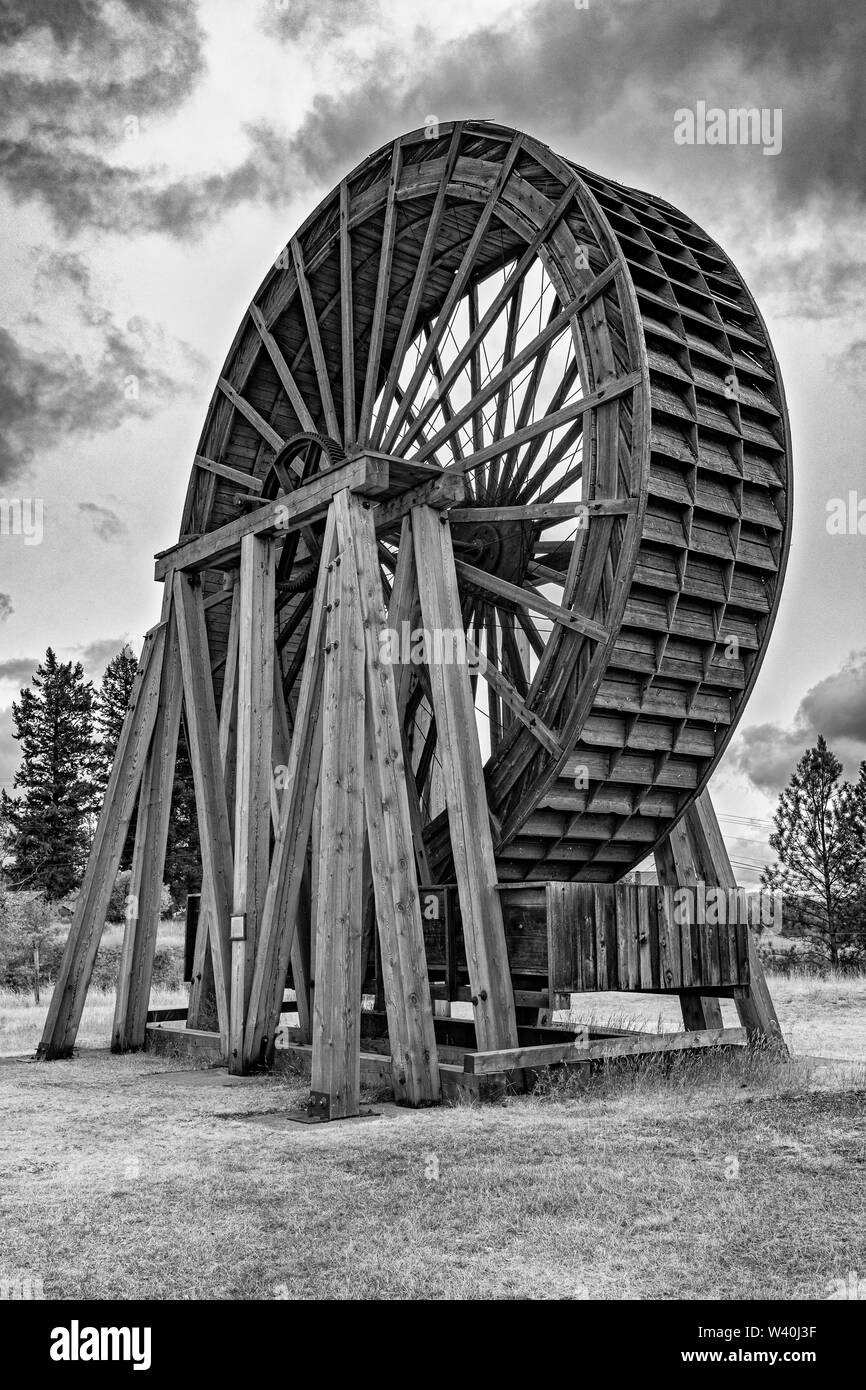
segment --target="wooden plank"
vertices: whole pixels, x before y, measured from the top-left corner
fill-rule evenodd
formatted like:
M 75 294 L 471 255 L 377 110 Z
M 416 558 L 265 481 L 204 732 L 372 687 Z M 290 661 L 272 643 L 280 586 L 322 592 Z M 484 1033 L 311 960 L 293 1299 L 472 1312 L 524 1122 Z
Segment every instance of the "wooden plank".
M 447 508 L 465 499 L 466 482 L 460 475 L 442 473 L 428 482 L 423 482 L 387 501 L 378 503 L 374 510 L 374 524 L 377 532 L 387 531 L 401 522 L 415 506 L 425 505 L 437 508 Z
M 675 1033 L 634 1035 L 620 1038 L 608 1038 L 590 1043 L 585 1046 L 583 1056 L 575 1060 L 602 1060 L 664 1052 L 676 1052 L 697 1049 L 737 1046 L 745 1046 L 747 1042 L 746 1030 L 742 1028 L 718 1028 Z
M 680 931 L 676 916 L 674 889 L 670 886 L 660 886 L 657 892 L 657 909 L 659 932 L 660 972 L 660 983 L 662 988 L 676 988 L 682 984 Z
M 470 980 L 476 997 L 475 1016 L 479 1045 L 485 1049 L 514 1046 L 517 1042 L 515 1011 L 501 906 L 496 889 L 497 875 L 469 672 L 464 664 L 432 662 L 429 671 L 439 751 L 445 781 L 452 849 L 459 892 Z M 460 602 L 449 527 L 434 509 L 420 506 L 412 511 L 412 528 L 423 622 L 429 632 L 463 631 Z
M 620 988 L 618 971 L 617 928 L 615 884 L 597 884 L 594 889 L 595 897 L 597 989 L 616 991 Z
M 272 765 L 273 741 L 275 553 L 273 540 L 248 535 L 242 540 L 239 582 L 239 631 L 237 721 L 237 750 L 232 913 L 245 919 L 244 936 L 232 944 L 233 977 L 232 1008 L 240 1010 L 240 1016 L 232 1014 L 229 1071 L 240 1075 L 243 1070 L 243 1036 L 253 968 L 270 867 L 271 798 L 275 789 Z M 236 972 L 240 971 L 239 988 L 235 988 Z
M 105 916 L 142 777 L 156 720 L 166 631 L 163 622 L 146 635 L 126 714 L 121 730 L 113 766 L 74 913 L 37 1055 L 47 1060 L 68 1056 L 72 1053 L 99 944 L 105 924 Z
M 595 889 L 592 883 L 579 883 L 574 886 L 574 907 L 575 921 L 574 925 L 578 935 L 579 983 L 578 988 L 583 991 L 593 991 L 597 989 L 596 935 L 595 922 Z
M 219 751 L 219 737 L 200 584 L 187 576 L 179 573 L 174 575 L 173 590 L 183 676 L 185 718 L 194 783 L 202 860 L 203 894 L 207 896 L 211 951 L 220 1034 L 227 1052 L 229 1040 L 228 996 L 229 946 L 229 922 L 233 878 L 232 849 L 223 774 Z
M 290 954 L 293 984 L 296 997 L 296 1010 L 299 1020 L 299 1030 L 303 1040 L 309 1042 L 311 1038 L 310 993 L 310 893 L 309 874 L 305 865 L 298 910 L 298 919 Z M 284 770 L 283 778 L 288 769 L 291 740 L 278 660 L 275 654 L 274 674 L 273 766 Z M 279 809 L 285 786 L 276 786 L 276 776 L 273 780 L 272 816 L 274 841 L 276 841 L 279 829 Z
M 330 511 L 322 544 L 322 554 L 309 627 L 306 653 L 298 697 L 284 793 L 279 808 L 280 820 L 275 842 L 253 973 L 244 1046 L 246 1067 L 272 1051 L 281 1008 L 283 989 L 296 929 L 296 921 L 320 771 L 322 744 L 321 706 L 328 571 L 336 544 L 335 521 Z
M 169 611 L 156 720 L 145 767 L 138 803 L 135 840 L 124 936 L 119 967 L 111 1046 L 113 1052 L 143 1048 L 161 906 L 165 860 L 183 694 L 177 627 L 174 615 Z M 170 609 L 171 589 L 166 590 L 166 608 Z
M 337 491 L 347 488 L 373 497 L 389 490 L 389 473 L 387 461 L 376 455 L 365 454 L 318 475 L 309 482 L 247 514 L 189 542 L 182 542 L 156 556 L 155 578 L 162 581 L 171 570 L 194 570 L 222 565 L 238 556 L 241 542 L 246 534 L 263 536 L 288 533 L 323 515 Z
M 361 981 L 361 944 L 363 924 L 362 868 L 364 845 L 364 779 L 365 695 L 364 640 L 355 567 L 339 552 L 330 566 L 323 692 L 323 744 L 321 778 L 321 834 L 316 922 L 316 978 L 312 1038 L 311 1105 L 318 1103 L 330 1119 L 358 1115 Z
M 589 1042 L 589 1028 L 584 1026 L 576 1039 L 562 1042 L 534 1045 L 489 1051 L 467 1052 L 464 1058 L 464 1069 L 468 1074 L 486 1075 L 528 1068 L 537 1068 L 586 1060 L 585 1050 Z
M 372 516 L 346 492 L 334 499 L 338 536 L 344 569 L 354 565 L 353 586 L 357 588 L 366 658 L 366 729 L 364 806 L 369 845 L 393 1071 L 394 1091 L 398 1102 L 414 1106 L 435 1104 L 439 1097 L 436 1044 L 429 987 L 401 729 L 393 667 L 380 659 L 380 633 L 384 604 Z

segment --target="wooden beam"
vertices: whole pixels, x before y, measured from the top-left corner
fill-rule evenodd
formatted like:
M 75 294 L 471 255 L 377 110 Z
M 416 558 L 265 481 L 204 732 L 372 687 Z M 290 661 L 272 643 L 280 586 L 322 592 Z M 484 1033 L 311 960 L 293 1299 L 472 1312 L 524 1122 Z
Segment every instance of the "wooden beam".
M 300 1032 L 304 1041 L 309 1042 L 311 1037 L 310 992 L 310 895 L 309 876 L 305 865 L 297 916 L 297 927 L 293 937 L 290 956 Z M 274 675 L 273 763 L 275 769 L 284 769 L 283 778 L 288 769 L 291 740 L 278 658 L 275 652 Z M 279 833 L 279 812 L 282 796 L 287 793 L 285 785 L 277 785 L 276 775 L 272 781 L 273 793 L 271 804 L 274 841 Z
M 323 741 L 321 776 L 321 829 L 316 922 L 316 979 L 312 1031 L 311 1112 L 332 1120 L 359 1114 L 360 980 L 363 915 L 365 677 L 364 670 L 364 636 L 361 624 L 357 572 L 343 549 L 329 567 L 328 603 L 322 709 Z
M 240 1074 L 243 1070 L 243 1042 L 246 1008 L 252 981 L 252 971 L 270 869 L 271 796 L 274 784 L 272 767 L 273 735 L 274 645 L 274 541 L 249 535 L 242 540 L 239 591 L 240 618 L 238 667 L 237 764 L 234 847 L 233 916 L 245 919 L 244 935 L 232 941 L 233 977 L 239 980 L 239 989 L 233 991 L 229 1072 Z
M 219 388 L 236 409 L 241 413 L 275 452 L 279 452 L 284 447 L 285 441 L 253 406 L 243 398 L 237 390 L 224 378 L 220 378 L 218 384 Z
M 475 1016 L 478 1044 L 484 1049 L 517 1046 L 516 1017 L 497 879 L 472 690 L 466 664 L 433 661 L 429 670 L 440 757 L 445 779 L 451 839 L 462 914 L 468 969 L 476 1003 Z M 463 631 L 462 619 L 450 532 L 447 522 L 431 508 L 419 507 L 411 515 L 423 624 L 431 633 Z
M 566 520 L 587 518 L 604 515 L 623 515 L 635 512 L 637 501 L 634 497 L 618 499 L 593 499 L 586 502 L 562 503 L 544 503 L 465 508 L 456 507 L 450 510 L 449 519 L 452 524 L 467 523 L 527 521 L 546 521 L 553 525 Z
M 336 492 L 348 488 L 373 498 L 389 491 L 389 462 L 381 456 L 365 454 L 336 467 L 253 511 L 191 541 L 182 542 L 156 556 L 155 579 L 162 580 L 173 569 L 194 571 L 210 567 L 217 567 L 237 558 L 243 537 L 248 534 L 265 535 L 285 534 L 323 515 Z
M 210 459 L 202 455 L 196 454 L 194 459 L 195 465 L 205 471 L 212 473 L 248 490 L 252 494 L 260 494 L 263 487 L 263 482 L 254 475 L 245 473 L 222 463 Z
M 456 561 L 456 572 L 470 584 L 496 596 L 500 601 L 541 614 L 562 625 L 600 642 L 606 641 L 610 633 L 602 625 L 589 618 L 558 605 L 538 594 L 510 583 L 492 574 L 461 561 Z
M 380 659 L 380 635 L 384 606 L 372 518 L 357 499 L 344 492 L 334 502 L 342 560 L 359 595 L 361 629 L 365 646 L 366 720 L 364 808 L 368 836 L 389 1036 L 394 1067 L 394 1089 L 398 1102 L 418 1107 L 438 1103 L 439 1091 L 436 1044 L 429 987 L 407 782 L 401 727 L 393 665 Z
M 183 696 L 182 676 L 175 614 L 169 611 L 156 720 L 144 770 L 137 812 L 135 842 L 113 1022 L 111 1048 L 115 1053 L 144 1047 L 148 1007 L 161 906 L 164 871 L 175 766 Z M 170 611 L 171 591 L 169 587 L 166 606 Z
M 71 1055 L 105 921 L 105 917 L 136 800 L 156 720 L 166 632 L 165 622 L 147 632 L 104 799 L 41 1040 L 37 1050 L 40 1057 L 50 1060 Z
M 321 714 L 328 571 L 336 545 L 335 522 L 331 511 L 327 520 L 298 697 L 284 793 L 279 806 L 279 825 L 275 840 L 253 974 L 244 1044 L 245 1064 L 247 1068 L 272 1051 L 282 1003 L 283 990 L 296 929 L 298 907 L 320 770 L 322 747 L 322 725 Z
M 255 304 L 251 304 L 248 312 L 275 369 L 302 430 L 315 432 L 316 426 L 300 390 L 273 335 L 267 327 L 262 313 Z
M 194 782 L 202 859 L 203 897 L 207 899 L 212 963 L 220 1036 L 227 1051 L 229 1042 L 228 979 L 229 965 L 229 923 L 233 877 L 232 850 L 222 766 L 220 761 L 219 736 L 209 662 L 207 638 L 200 585 L 188 576 L 180 573 L 174 575 L 173 589 L 183 675 L 185 720 Z
M 356 436 L 354 319 L 351 237 L 349 229 L 349 192 L 347 180 L 343 179 L 340 185 L 340 289 L 343 408 L 344 423 L 343 440 L 347 452 L 354 444 Z

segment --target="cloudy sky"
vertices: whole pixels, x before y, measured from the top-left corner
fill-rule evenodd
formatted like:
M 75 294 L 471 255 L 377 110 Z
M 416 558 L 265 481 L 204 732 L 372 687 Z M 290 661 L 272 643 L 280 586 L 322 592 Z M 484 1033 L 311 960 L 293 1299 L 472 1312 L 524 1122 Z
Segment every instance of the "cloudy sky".
M 823 731 L 852 774 L 866 753 L 866 535 L 828 533 L 828 503 L 866 498 L 863 421 L 866 390 L 866 146 L 863 135 L 866 5 L 857 0 L 657 0 L 267 0 L 1 0 L 4 45 L 0 62 L 0 210 L 4 248 L 0 293 L 0 497 L 42 507 L 42 543 L 0 534 L 0 781 L 9 784 L 17 760 L 9 706 L 49 643 L 96 677 L 125 637 L 136 646 L 159 612 L 151 555 L 176 539 L 190 464 L 215 378 L 240 319 L 271 260 L 311 209 L 359 158 L 430 116 L 488 118 L 526 130 L 589 168 L 670 199 L 721 241 L 758 297 L 780 360 L 792 418 L 796 488 L 794 537 L 781 611 L 755 693 L 712 788 L 739 868 L 766 859 L 766 821 L 798 755 Z M 766 156 L 759 146 L 687 146 L 674 142 L 675 112 L 701 101 L 720 108 L 750 106 L 782 111 L 782 151 Z

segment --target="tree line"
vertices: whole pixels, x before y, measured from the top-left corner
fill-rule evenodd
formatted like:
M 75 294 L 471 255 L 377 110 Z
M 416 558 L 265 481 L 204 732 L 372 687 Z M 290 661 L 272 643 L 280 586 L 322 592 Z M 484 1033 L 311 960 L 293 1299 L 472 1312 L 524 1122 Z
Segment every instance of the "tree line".
M 109 663 L 98 689 L 86 678 L 81 663 L 60 662 L 51 647 L 12 709 L 13 731 L 22 752 L 11 797 L 4 790 L 0 804 L 1 886 L 50 906 L 74 891 L 81 882 L 97 817 L 106 788 L 137 669 L 137 658 L 126 644 Z M 778 802 L 769 843 L 777 861 L 762 874 L 763 885 L 783 893 L 787 926 L 809 941 L 814 961 L 835 966 L 866 963 L 866 761 L 854 782 L 843 781 L 841 763 L 820 735 L 815 747 L 805 750 Z M 178 749 L 164 877 L 176 909 L 184 905 L 187 892 L 199 890 L 201 875 L 193 777 L 182 725 Z M 135 826 L 134 818 L 120 864 L 123 871 L 131 865 Z

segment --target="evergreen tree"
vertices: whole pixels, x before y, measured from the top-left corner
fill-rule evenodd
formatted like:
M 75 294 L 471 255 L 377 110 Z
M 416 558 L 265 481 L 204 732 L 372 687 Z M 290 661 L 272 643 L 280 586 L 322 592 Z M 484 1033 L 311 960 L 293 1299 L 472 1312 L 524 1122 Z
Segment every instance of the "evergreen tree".
M 193 775 L 182 721 L 179 735 L 165 865 L 164 878 L 170 889 L 172 898 L 177 908 L 183 908 L 187 893 L 201 891 L 201 861 Z
M 93 691 L 80 663 L 61 663 L 50 646 L 29 687 L 12 707 L 14 737 L 19 741 L 22 760 L 13 780 L 17 795 L 2 797 L 2 813 L 8 827 L 7 846 L 11 855 L 10 876 L 12 888 L 42 889 L 48 899 L 59 899 L 77 885 L 87 856 L 89 820 L 94 808 L 92 728 L 93 724 Z
M 138 667 L 138 660 L 129 644 L 125 643 L 115 657 L 108 663 L 95 701 L 94 718 L 96 738 L 96 765 L 99 790 L 104 794 L 110 774 L 123 723 L 129 704 L 133 685 Z
M 97 809 L 101 806 L 109 780 L 122 727 L 127 711 L 138 666 L 138 660 L 129 644 L 125 644 L 107 665 L 100 688 L 95 699 L 94 719 L 96 739 L 94 754 Z M 120 861 L 121 870 L 129 869 L 132 863 L 137 815 L 137 809 L 132 817 Z
M 778 863 L 764 873 L 765 885 L 795 895 L 806 930 L 834 967 L 841 963 L 848 947 L 856 946 L 852 927 L 857 901 L 863 895 L 864 828 L 866 824 L 866 765 L 861 768 L 860 781 L 854 786 L 839 783 L 843 766 L 829 749 L 823 736 L 819 736 L 816 747 L 806 750 L 780 799 L 773 819 L 777 830 L 770 836 L 770 844 L 778 856 Z

